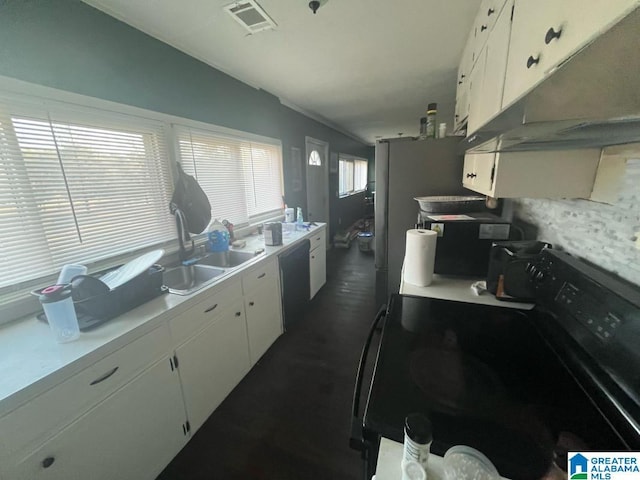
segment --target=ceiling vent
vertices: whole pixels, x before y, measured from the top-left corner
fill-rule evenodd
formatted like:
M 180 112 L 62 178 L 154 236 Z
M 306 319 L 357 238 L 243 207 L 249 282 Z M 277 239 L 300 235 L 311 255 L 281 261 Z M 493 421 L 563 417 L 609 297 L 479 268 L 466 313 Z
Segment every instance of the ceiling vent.
M 275 29 L 277 25 L 267 14 L 257 2 L 253 0 L 242 0 L 223 7 L 231 16 L 251 34 L 270 29 Z

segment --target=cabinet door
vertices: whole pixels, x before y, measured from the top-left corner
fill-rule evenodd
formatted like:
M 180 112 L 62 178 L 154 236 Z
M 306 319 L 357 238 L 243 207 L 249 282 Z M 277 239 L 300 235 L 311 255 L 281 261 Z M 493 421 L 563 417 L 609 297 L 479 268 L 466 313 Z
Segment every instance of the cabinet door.
M 463 169 L 463 185 L 464 187 L 489 196 L 494 196 L 494 181 L 496 170 L 495 161 L 496 157 L 496 153 L 483 153 L 479 154 L 466 154 Z
M 326 250 L 321 248 L 316 248 L 310 252 L 309 256 L 310 276 L 310 299 L 313 299 L 322 286 L 326 283 Z
M 454 130 L 456 130 L 462 126 L 467 119 L 469 107 L 468 103 L 469 99 L 469 84 L 472 62 L 471 58 L 473 46 L 473 36 L 470 35 L 465 46 L 458 70 L 456 97 L 456 103 L 454 121 Z
M 547 74 L 588 43 L 623 17 L 640 4 L 639 0 L 614 0 L 589 3 L 587 8 L 582 0 L 544 0 L 530 1 L 518 0 L 515 5 L 505 88 L 504 105 L 510 104 L 535 85 Z
M 254 365 L 258 360 L 281 334 L 283 329 L 282 324 L 281 301 L 277 284 L 270 283 L 245 295 L 245 304 L 247 319 L 247 325 L 251 365 Z
M 468 134 L 472 134 L 474 132 L 481 126 L 482 108 L 482 98 L 483 84 L 485 75 L 486 55 L 487 52 L 485 47 L 482 51 L 471 73 L 470 79 L 469 92 L 468 132 Z
M 192 434 L 198 429 L 247 373 L 249 369 L 249 358 L 246 322 L 242 300 L 237 300 L 233 306 L 217 314 L 210 324 L 177 349 L 178 368 L 188 417 Z
M 183 429 L 185 419 L 183 402 L 177 373 L 171 370 L 169 360 L 165 358 L 152 366 L 40 447 L 34 452 L 21 459 L 6 475 L 6 479 L 19 480 L 45 479 L 50 480 L 130 480 L 154 479 L 187 442 Z

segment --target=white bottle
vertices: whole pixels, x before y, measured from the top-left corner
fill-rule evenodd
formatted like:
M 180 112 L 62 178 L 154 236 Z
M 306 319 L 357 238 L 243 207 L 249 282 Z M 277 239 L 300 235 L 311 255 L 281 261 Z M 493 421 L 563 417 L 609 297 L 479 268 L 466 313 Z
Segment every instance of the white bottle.
M 423 415 L 418 413 L 408 415 L 405 419 L 404 436 L 403 461 L 407 462 L 414 461 L 420 464 L 426 471 L 430 451 L 430 447 L 433 439 L 431 422 Z
M 288 223 L 294 223 L 295 221 L 295 213 L 294 208 L 288 207 L 289 208 L 285 208 L 285 222 Z

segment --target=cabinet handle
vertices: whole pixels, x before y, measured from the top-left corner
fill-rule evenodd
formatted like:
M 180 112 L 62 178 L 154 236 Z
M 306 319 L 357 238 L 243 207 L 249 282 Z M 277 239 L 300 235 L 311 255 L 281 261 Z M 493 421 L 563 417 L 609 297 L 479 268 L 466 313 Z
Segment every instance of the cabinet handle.
M 237 317 L 241 316 L 241 312 L 236 312 L 235 315 Z
M 55 457 L 49 456 L 51 457 L 46 457 L 42 462 L 43 469 L 44 468 L 49 468 L 55 461 Z
M 204 313 L 208 313 L 212 311 L 217 308 L 218 304 L 215 304 L 211 306 L 204 311 Z
M 313 259 L 315 259 L 315 256 L 310 257 Z
M 534 58 L 533 56 L 529 56 L 529 57 L 526 64 L 528 69 L 532 67 L 534 65 L 539 63 L 540 58 L 539 56 Z
M 493 8 L 489 8 L 487 14 L 487 16 L 490 16 L 495 13 L 495 10 Z
M 488 26 L 487 28 L 487 25 L 482 25 L 480 30 L 482 31 L 480 32 L 487 30 Z
M 562 29 L 561 28 L 556 32 L 552 26 L 547 32 L 545 36 L 545 44 L 549 44 L 555 39 L 559 39 L 562 33 Z
M 120 368 L 117 366 L 113 368 L 113 369 L 101 376 L 91 382 L 90 381 L 90 385 L 95 385 L 107 379 L 113 375 Z
M 256 304 L 252 301 L 250 301 L 249 304 L 249 306 L 253 306 Z
M 321 237 L 317 237 L 316 240 L 316 241 L 320 241 Z
M 458 81 L 458 85 L 461 85 L 463 82 L 462 81 Z
M 267 272 L 265 272 L 261 274 L 256 278 L 260 279 L 264 277 L 265 277 L 266 273 Z
M 468 178 L 474 178 L 478 175 L 474 173 L 467 173 L 466 176 Z
M 460 77 L 461 79 L 461 80 L 467 77 L 463 74 L 462 73 Z

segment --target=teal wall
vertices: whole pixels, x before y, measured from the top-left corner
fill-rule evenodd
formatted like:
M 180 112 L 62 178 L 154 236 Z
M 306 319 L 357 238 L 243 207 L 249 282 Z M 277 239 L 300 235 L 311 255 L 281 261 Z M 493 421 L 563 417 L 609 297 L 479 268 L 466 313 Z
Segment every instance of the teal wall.
M 284 165 L 289 165 L 290 146 L 299 147 L 304 154 L 304 138 L 308 136 L 327 141 L 332 152 L 343 152 L 373 160 L 373 148 L 356 141 L 279 103 L 279 99 L 265 91 L 253 88 L 77 0 L 0 0 L 0 75 L 77 93 L 280 139 L 283 143 Z M 290 205 L 307 207 L 303 171 L 303 191 L 292 192 L 290 172 L 285 168 L 285 199 Z M 335 230 L 342 201 L 331 194 L 332 230 Z M 330 177 L 330 192 L 337 190 L 337 175 Z

